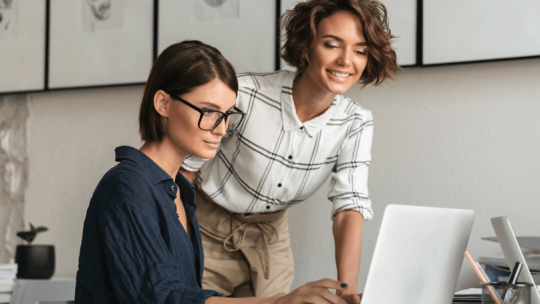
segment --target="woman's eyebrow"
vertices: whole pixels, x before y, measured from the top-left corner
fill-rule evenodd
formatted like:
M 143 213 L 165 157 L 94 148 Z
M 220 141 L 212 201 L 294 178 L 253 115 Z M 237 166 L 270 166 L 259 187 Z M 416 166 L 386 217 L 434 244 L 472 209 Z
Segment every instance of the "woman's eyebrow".
M 220 109 L 220 106 L 212 102 L 206 101 L 205 101 L 198 103 L 202 106 L 206 106 L 214 109 Z M 234 106 L 232 107 L 225 111 L 231 111 L 236 106 Z
M 330 35 L 325 35 L 321 38 L 331 38 L 337 40 L 341 42 L 343 42 L 343 39 L 337 36 L 329 34 Z M 364 41 L 365 42 L 360 42 L 355 45 L 362 46 L 367 46 L 368 44 L 368 43 Z
M 207 101 L 200 101 L 202 102 L 198 102 L 197 105 L 202 108 L 203 107 L 211 108 L 212 109 L 216 110 L 220 109 L 220 106 L 215 103 Z

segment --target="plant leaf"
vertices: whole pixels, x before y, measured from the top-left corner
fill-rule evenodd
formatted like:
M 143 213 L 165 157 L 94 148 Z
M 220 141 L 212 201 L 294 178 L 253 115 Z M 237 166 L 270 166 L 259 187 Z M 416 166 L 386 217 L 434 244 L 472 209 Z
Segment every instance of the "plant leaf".
M 37 228 L 36 227 L 35 232 L 36 234 L 42 232 L 46 231 L 49 229 L 47 228 L 42 226 Z
M 17 235 L 18 236 L 23 239 L 29 243 L 31 243 L 34 239 L 36 235 L 36 233 L 24 231 L 20 232 L 18 232 Z
M 31 229 L 31 231 L 34 232 L 35 231 L 35 227 L 30 223 L 29 222 Z

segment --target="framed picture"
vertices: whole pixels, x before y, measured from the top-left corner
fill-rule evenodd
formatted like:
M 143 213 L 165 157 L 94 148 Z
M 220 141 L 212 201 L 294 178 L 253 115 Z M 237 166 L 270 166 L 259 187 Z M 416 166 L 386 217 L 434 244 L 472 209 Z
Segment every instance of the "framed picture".
M 38 1 L 34 0 L 0 0 L 0 93 L 21 92 L 43 90 L 45 87 L 45 40 L 46 18 L 46 1 L 42 0 Z
M 453 1 L 423 0 L 423 64 L 427 65 L 477 61 L 523 57 L 540 56 L 540 2 L 527 0 L 508 1 L 504 0 L 459 0 Z
M 264 72 L 275 71 L 275 53 L 276 33 L 275 29 L 276 1 L 266 0 L 159 0 L 158 45 L 158 51 L 160 52 L 170 45 L 185 40 L 199 40 L 215 47 L 232 63 L 237 72 Z
M 153 61 L 154 11 L 154 1 L 146 0 L 50 0 L 50 32 L 48 86 L 50 89 L 142 83 L 146 82 Z
M 392 45 L 397 54 L 398 64 L 401 66 L 411 66 L 417 64 L 417 55 L 416 51 L 417 45 L 417 0 L 382 0 L 386 7 L 388 12 L 389 26 L 393 35 L 397 37 Z

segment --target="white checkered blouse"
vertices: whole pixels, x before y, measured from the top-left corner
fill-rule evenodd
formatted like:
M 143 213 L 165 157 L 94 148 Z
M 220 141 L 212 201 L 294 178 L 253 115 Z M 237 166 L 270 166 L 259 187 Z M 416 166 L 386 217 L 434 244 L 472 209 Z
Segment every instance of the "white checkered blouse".
M 216 203 L 235 213 L 261 213 L 282 210 L 309 198 L 330 176 L 331 180 L 328 198 L 332 203 L 332 219 L 338 211 L 350 209 L 359 211 L 367 221 L 373 217 L 373 212 L 368 194 L 368 168 L 371 158 L 371 149 L 373 130 L 373 120 L 371 112 L 348 98 L 338 94 L 332 104 L 323 114 L 303 124 L 297 116 L 292 97 L 292 87 L 296 72 L 280 71 L 268 74 L 256 74 L 246 73 L 238 75 L 239 87 L 237 106 L 247 114 L 238 129 L 224 137 L 215 157 L 207 161 L 188 154 L 182 166 L 185 170 L 196 171 L 200 169 L 201 187 Z

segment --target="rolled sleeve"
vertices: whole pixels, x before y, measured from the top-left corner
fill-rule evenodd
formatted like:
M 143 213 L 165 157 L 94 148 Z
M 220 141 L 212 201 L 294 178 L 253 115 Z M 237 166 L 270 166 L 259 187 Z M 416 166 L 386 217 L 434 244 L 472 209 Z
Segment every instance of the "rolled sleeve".
M 371 150 L 373 134 L 373 118 L 370 110 L 362 109 L 355 114 L 355 121 L 352 128 L 342 145 L 340 153 L 331 174 L 331 180 L 328 198 L 332 203 L 332 220 L 338 212 L 345 210 L 355 210 L 359 212 L 363 215 L 364 220 L 369 220 L 373 218 L 373 211 L 369 197 L 368 186 L 368 178 L 369 166 L 371 159 Z
M 166 303 L 205 303 L 206 298 L 220 295 L 216 292 L 203 289 L 197 286 L 187 286 L 177 263 L 172 262 L 173 258 L 160 232 L 160 228 L 154 219 L 130 204 L 121 202 L 114 211 L 100 220 L 100 230 L 103 237 L 103 248 L 107 266 L 115 293 L 120 303 L 151 303 L 155 304 Z M 193 266 L 187 263 L 186 267 Z

